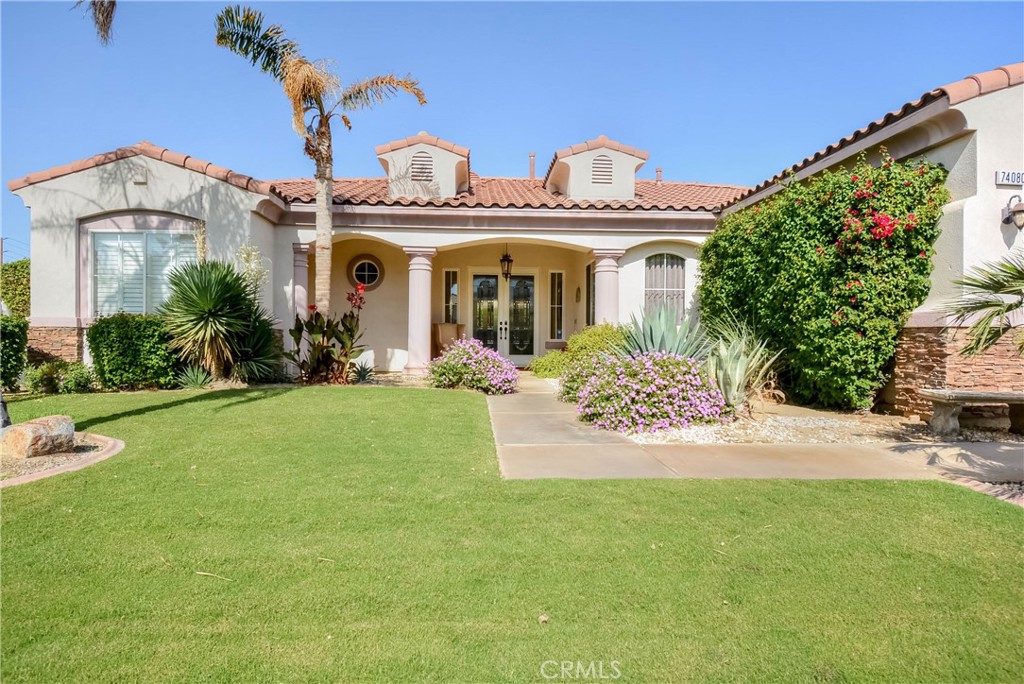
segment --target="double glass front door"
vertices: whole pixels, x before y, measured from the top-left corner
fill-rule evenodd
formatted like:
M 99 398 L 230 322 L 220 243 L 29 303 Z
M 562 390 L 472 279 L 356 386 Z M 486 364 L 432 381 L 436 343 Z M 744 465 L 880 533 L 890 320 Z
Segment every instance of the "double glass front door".
M 486 346 L 513 360 L 518 365 L 526 365 L 535 354 L 535 331 L 536 277 L 532 275 L 513 275 L 506 281 L 498 274 L 474 273 L 472 283 L 473 290 L 472 313 L 472 335 Z

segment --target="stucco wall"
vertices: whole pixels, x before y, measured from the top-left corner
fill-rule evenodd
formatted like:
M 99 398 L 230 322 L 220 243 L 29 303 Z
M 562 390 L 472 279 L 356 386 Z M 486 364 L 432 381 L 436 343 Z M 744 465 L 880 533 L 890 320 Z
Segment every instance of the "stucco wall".
M 616 150 L 599 148 L 578 153 L 564 158 L 558 161 L 550 179 L 552 185 L 572 199 L 609 200 L 635 200 L 635 173 L 645 163 L 640 159 Z M 606 156 L 612 160 L 612 184 L 593 184 L 592 179 L 592 161 L 599 156 Z
M 646 258 L 659 253 L 667 253 L 682 257 L 685 261 L 684 285 L 685 289 L 687 314 L 695 313 L 695 294 L 698 278 L 697 246 L 683 242 L 663 240 L 648 243 L 629 249 L 620 260 L 619 311 L 620 322 L 628 322 L 633 315 L 638 317 L 643 313 L 645 298 Z
M 31 227 L 32 287 L 31 318 L 34 325 L 57 326 L 77 326 L 87 321 L 90 313 L 79 310 L 77 257 L 79 250 L 78 227 L 81 220 L 113 212 L 132 210 L 165 212 L 186 218 L 207 218 L 208 256 L 217 259 L 233 259 L 240 245 L 249 239 L 250 213 L 263 197 L 189 170 L 141 156 L 135 156 L 26 187 L 16 192 L 31 209 Z
M 468 165 L 466 159 L 451 152 L 432 145 L 418 143 L 407 147 L 379 155 L 379 159 L 389 178 L 389 193 L 391 197 L 407 197 L 432 198 L 453 197 L 468 184 Z M 432 157 L 434 181 L 430 182 L 412 180 L 410 176 L 413 155 L 424 151 Z

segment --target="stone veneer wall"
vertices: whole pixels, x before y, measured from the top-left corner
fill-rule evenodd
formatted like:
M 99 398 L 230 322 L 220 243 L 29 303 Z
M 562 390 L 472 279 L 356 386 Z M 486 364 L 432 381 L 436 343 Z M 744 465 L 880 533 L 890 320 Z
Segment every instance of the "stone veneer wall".
M 1012 334 L 1004 335 L 997 345 L 978 357 L 963 357 L 958 353 L 966 342 L 966 330 L 944 330 L 940 328 L 905 328 L 902 332 L 897 347 L 894 375 L 895 409 L 904 414 L 931 415 L 931 402 L 917 397 L 916 388 L 948 388 L 968 390 L 1011 391 L 1024 392 L 1024 361 L 1017 356 Z
M 28 363 L 37 364 L 57 358 L 71 362 L 82 361 L 83 355 L 84 329 L 73 327 L 41 327 L 31 326 L 28 333 Z

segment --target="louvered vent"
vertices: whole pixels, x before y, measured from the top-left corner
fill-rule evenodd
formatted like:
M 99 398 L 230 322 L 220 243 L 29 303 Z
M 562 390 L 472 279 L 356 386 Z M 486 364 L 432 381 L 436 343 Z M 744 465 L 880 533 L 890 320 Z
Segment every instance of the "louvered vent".
M 413 155 L 411 163 L 411 180 L 416 181 L 424 181 L 428 182 L 433 181 L 433 158 L 428 152 L 420 151 Z
M 599 155 L 593 159 L 592 166 L 592 184 L 612 184 L 612 175 L 613 163 L 611 158 L 605 155 Z

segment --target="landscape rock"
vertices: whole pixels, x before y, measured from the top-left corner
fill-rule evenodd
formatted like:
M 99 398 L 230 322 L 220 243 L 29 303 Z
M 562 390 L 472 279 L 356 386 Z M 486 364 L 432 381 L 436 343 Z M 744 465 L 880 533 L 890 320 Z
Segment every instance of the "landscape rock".
M 32 420 L 10 426 L 0 431 L 0 454 L 5 459 L 23 459 L 55 453 L 68 452 L 74 450 L 74 422 L 69 416 L 55 415 Z

